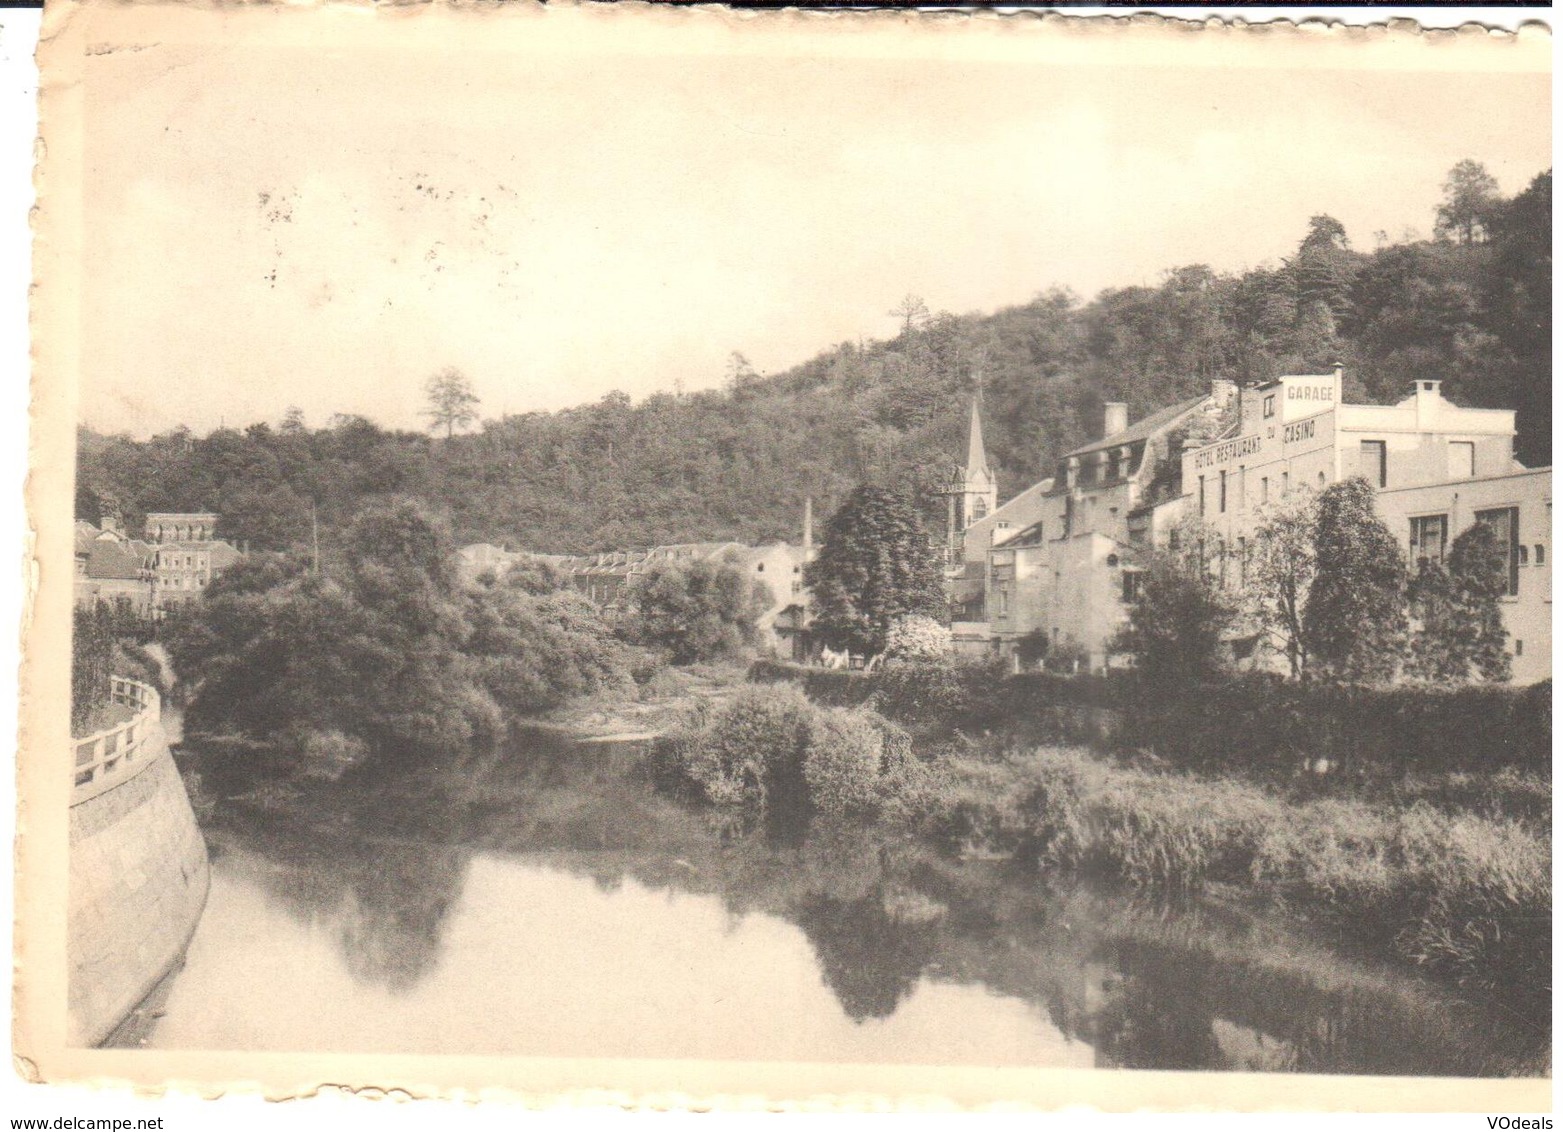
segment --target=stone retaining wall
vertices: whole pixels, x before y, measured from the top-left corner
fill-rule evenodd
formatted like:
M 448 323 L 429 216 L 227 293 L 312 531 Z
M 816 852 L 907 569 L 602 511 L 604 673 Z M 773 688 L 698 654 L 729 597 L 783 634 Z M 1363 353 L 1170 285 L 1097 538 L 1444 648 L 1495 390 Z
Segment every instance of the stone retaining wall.
M 93 1046 L 102 1041 L 180 959 L 203 911 L 209 885 L 207 850 L 157 716 L 155 699 L 139 720 L 135 764 L 116 771 L 114 782 L 79 786 L 69 813 L 68 943 L 69 968 L 67 1041 L 73 1046 Z

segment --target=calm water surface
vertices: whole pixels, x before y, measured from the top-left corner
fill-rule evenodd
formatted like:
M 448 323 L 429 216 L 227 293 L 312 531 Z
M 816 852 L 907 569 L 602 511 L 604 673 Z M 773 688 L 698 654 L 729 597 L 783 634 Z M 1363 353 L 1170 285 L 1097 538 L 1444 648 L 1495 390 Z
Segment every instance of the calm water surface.
M 1535 1026 L 1467 1004 L 1405 973 L 1349 960 L 1303 930 L 1210 902 L 1176 910 L 1077 885 L 1057 886 L 995 862 L 957 860 L 916 842 L 817 823 L 805 832 L 753 829 L 661 799 L 628 771 L 632 750 L 568 746 L 535 735 L 501 758 L 430 770 L 411 782 L 339 784 L 308 813 L 225 804 L 207 831 L 214 850 L 212 894 L 183 969 L 166 987 L 159 1015 L 128 1040 L 163 1048 L 857 1061 L 1057 1067 L 1107 1066 L 1469 1075 L 1541 1070 L 1548 1045 Z

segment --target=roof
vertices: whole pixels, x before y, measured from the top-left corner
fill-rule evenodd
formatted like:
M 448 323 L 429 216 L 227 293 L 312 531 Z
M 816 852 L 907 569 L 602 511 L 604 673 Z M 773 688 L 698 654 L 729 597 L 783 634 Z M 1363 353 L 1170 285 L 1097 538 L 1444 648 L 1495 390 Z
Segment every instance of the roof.
M 1209 394 L 1202 394 L 1194 398 L 1157 411 L 1132 424 L 1125 430 L 1082 446 L 1065 454 L 1066 458 L 1114 447 L 1119 447 L 1145 440 L 1161 429 L 1169 426 L 1182 416 L 1198 408 L 1208 400 Z
M 1032 547 L 1043 545 L 1043 523 L 1035 523 L 1016 532 L 1002 541 L 995 540 L 990 550 Z
M 144 568 L 144 558 L 129 550 L 117 542 L 94 540 L 88 549 L 86 572 L 87 577 L 99 579 L 140 579 Z

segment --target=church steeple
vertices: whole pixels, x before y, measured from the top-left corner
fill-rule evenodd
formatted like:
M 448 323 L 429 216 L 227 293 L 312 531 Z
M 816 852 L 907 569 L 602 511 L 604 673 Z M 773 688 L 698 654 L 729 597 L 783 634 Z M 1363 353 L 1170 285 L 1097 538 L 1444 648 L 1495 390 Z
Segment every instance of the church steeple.
M 970 525 L 991 513 L 997 506 L 997 484 L 986 455 L 978 400 L 974 398 L 971 406 L 966 461 L 964 466 L 955 468 L 945 493 L 948 498 L 947 527 L 947 544 L 952 560 L 958 557 L 963 544 L 962 534 Z
M 965 469 L 968 481 L 975 472 L 979 472 L 991 480 L 991 475 L 986 456 L 978 400 L 974 398 L 971 406 L 968 447 Z

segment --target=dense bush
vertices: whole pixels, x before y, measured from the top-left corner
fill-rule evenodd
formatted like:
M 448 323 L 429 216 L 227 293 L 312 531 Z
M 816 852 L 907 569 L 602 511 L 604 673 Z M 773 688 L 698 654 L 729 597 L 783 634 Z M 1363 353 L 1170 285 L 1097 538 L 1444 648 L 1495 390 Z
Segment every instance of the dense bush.
M 1203 687 L 1184 699 L 1160 702 L 1147 698 L 1125 701 L 1123 743 L 1153 749 L 1161 756 L 1189 766 L 1291 773 L 1306 763 L 1326 760 L 1336 768 L 1360 774 L 1395 773 L 1405 770 L 1491 769 L 1505 764 L 1548 771 L 1551 758 L 1550 681 L 1524 688 L 1485 685 L 1448 688 L 1414 685 L 1375 687 L 1292 683 L 1263 675 Z
M 894 622 L 886 636 L 884 656 L 887 662 L 895 661 L 924 663 L 941 661 L 948 657 L 952 648 L 952 635 L 949 627 L 927 615 L 908 615 Z
M 567 697 L 627 679 L 627 666 L 591 604 L 572 592 L 542 592 L 520 579 L 462 587 L 446 522 L 413 499 L 399 499 L 366 508 L 342 539 L 351 556 L 322 570 L 297 556 L 258 554 L 236 564 L 165 624 L 164 639 L 176 669 L 195 690 L 185 718 L 186 734 L 208 742 L 234 736 L 278 753 L 264 774 L 314 774 L 316 761 L 334 773 L 344 749 L 367 750 L 371 757 L 425 758 L 494 742 L 506 731 L 506 711 L 513 716 L 549 707 Z
M 652 775 L 661 787 L 715 804 L 771 809 L 797 804 L 828 815 L 870 815 L 889 806 L 905 805 L 932 785 L 928 771 L 913 754 L 909 737 L 897 726 L 865 708 L 822 708 L 810 702 L 799 688 L 786 685 L 750 685 L 724 707 L 702 714 L 655 742 L 651 756 Z
M 1256 674 L 1200 686 L 1172 699 L 1152 695 L 1128 672 L 1073 678 L 1038 671 L 1007 677 L 999 667 L 974 662 L 897 666 L 871 674 L 764 662 L 750 668 L 751 681 L 796 683 L 817 703 L 841 706 L 870 703 L 884 715 L 923 734 L 957 730 L 969 735 L 1004 730 L 1038 742 L 1086 742 L 1109 747 L 1152 750 L 1162 758 L 1185 767 L 1289 775 L 1320 760 L 1357 774 L 1393 774 L 1408 770 L 1488 770 L 1505 765 L 1551 773 L 1551 681 L 1526 687 L 1405 685 L 1384 687 L 1289 682 L 1273 675 Z

